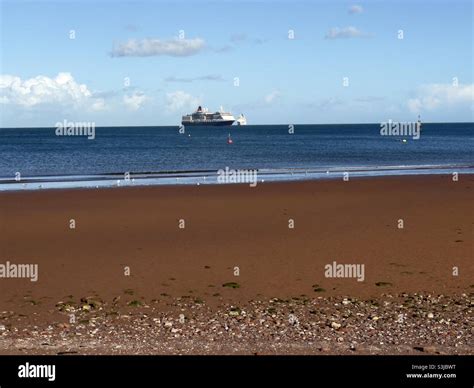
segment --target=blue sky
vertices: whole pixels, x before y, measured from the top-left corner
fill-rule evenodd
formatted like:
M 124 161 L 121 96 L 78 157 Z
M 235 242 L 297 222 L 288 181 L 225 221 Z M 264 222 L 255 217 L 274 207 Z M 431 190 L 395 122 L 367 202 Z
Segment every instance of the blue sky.
M 394 121 L 414 121 L 419 113 L 424 121 L 473 121 L 473 17 L 472 2 L 467 0 L 439 1 L 280 1 L 276 2 L 138 1 L 128 2 L 96 1 L 29 2 L 19 1 L 1 1 L 0 126 L 5 127 L 28 126 L 54 126 L 57 121 L 94 121 L 98 125 L 178 125 L 181 115 L 193 111 L 198 103 L 215 111 L 221 106 L 235 114 L 245 113 L 250 124 L 346 123 Z M 294 30 L 294 39 L 289 39 L 289 30 Z M 398 39 L 399 30 L 403 30 L 403 39 Z M 348 86 L 343 85 L 344 76 L 348 78 Z M 76 39 L 69 39 L 72 29 Z

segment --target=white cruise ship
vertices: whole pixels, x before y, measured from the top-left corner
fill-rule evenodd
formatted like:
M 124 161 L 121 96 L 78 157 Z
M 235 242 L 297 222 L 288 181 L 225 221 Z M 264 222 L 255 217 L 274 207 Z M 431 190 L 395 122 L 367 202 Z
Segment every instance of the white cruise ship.
M 208 110 L 199 106 L 197 110 L 194 113 L 182 116 L 182 125 L 189 126 L 197 125 L 204 126 L 223 126 L 232 125 L 236 120 L 234 116 L 228 112 L 224 112 L 221 108 L 221 111 L 213 113 L 209 113 Z M 239 119 L 244 116 L 240 115 Z M 239 124 L 243 121 L 241 120 Z

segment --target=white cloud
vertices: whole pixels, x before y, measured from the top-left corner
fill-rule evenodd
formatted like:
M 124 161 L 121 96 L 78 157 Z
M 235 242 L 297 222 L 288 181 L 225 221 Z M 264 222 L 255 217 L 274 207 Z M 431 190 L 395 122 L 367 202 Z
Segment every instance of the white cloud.
M 359 5 L 354 5 L 349 8 L 349 13 L 352 14 L 359 14 L 363 12 L 363 7 Z
M 200 38 L 186 39 L 175 38 L 164 40 L 157 38 L 149 38 L 141 40 L 131 39 L 124 43 L 120 43 L 114 47 L 111 53 L 111 57 L 124 57 L 128 56 L 139 57 L 156 56 L 165 55 L 179 57 L 195 55 L 205 48 L 205 44 L 204 40 Z
M 65 72 L 59 74 L 54 78 L 40 75 L 33 78 L 23 80 L 19 77 L 10 75 L 0 75 L 0 103 L 18 105 L 23 107 L 30 108 L 42 104 L 51 104 L 68 105 L 76 107 L 90 108 L 94 110 L 100 110 L 106 107 L 103 99 L 96 99 L 85 84 L 80 84 L 76 82 L 71 74 Z
M 409 99 L 407 103 L 408 107 L 409 110 L 414 113 L 418 113 L 421 112 L 422 104 L 420 99 L 416 98 L 414 99 Z
M 136 92 L 131 95 L 124 95 L 123 100 L 123 102 L 128 109 L 134 111 L 140 109 L 143 105 L 147 98 L 145 94 L 140 92 Z
M 106 108 L 105 104 L 105 100 L 102 98 L 97 98 L 93 104 L 92 103 L 91 109 L 95 111 L 100 111 L 105 109 Z
M 197 108 L 198 105 L 200 105 L 200 99 L 182 91 L 174 91 L 176 92 L 166 93 L 166 106 L 168 111 L 173 112 L 180 111 Z
M 424 110 L 433 111 L 439 108 L 444 109 L 451 107 L 471 105 L 471 110 L 474 103 L 474 84 L 467 84 L 455 86 L 451 84 L 431 84 L 422 86 L 419 90 L 416 97 L 408 100 L 407 105 L 409 110 L 414 113 L 419 113 Z
M 352 26 L 347 26 L 349 27 L 345 27 L 341 28 L 337 27 L 332 28 L 326 33 L 325 38 L 328 39 L 340 39 L 357 38 L 368 37 L 369 35 L 363 32 Z
M 165 78 L 165 82 L 175 82 L 188 83 L 196 81 L 224 81 L 224 79 L 221 75 L 215 74 L 211 74 L 207 75 L 194 77 L 178 77 L 172 76 Z
M 281 93 L 277 90 L 275 90 L 265 96 L 264 99 L 267 104 L 270 104 L 277 100 L 281 95 Z

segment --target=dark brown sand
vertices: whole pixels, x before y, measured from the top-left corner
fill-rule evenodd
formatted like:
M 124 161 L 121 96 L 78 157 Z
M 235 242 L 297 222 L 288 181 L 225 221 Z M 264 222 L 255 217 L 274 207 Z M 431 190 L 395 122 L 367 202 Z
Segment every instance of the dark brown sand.
M 173 302 L 178 298 L 187 298 L 216 311 L 224 304 L 244 306 L 251 301 L 286 300 L 297 297 L 306 299 L 347 297 L 362 300 L 383 300 L 383 294 L 422 293 L 456 298 L 463 294 L 472 295 L 474 288 L 473 221 L 473 199 L 474 177 L 467 175 L 454 182 L 449 175 L 362 179 L 264 184 L 252 188 L 245 185 L 152 187 L 0 193 L 0 262 L 39 264 L 39 278 L 36 283 L 25 279 L 0 279 L 0 322 L 9 330 L 67 322 L 68 316 L 55 305 L 69 299 L 80 305 L 80 299 L 92 295 L 105 303 L 111 303 L 116 297 L 125 307 L 169 300 L 156 311 L 171 311 L 179 309 Z M 365 264 L 365 280 L 333 279 L 324 277 L 324 266 L 335 261 L 342 264 Z M 18 313 L 23 319 L 13 324 L 10 318 Z M 76 229 L 70 229 L 70 219 L 75 219 Z M 459 267 L 459 276 L 453 276 L 453 267 Z M 222 286 L 233 281 L 238 288 Z M 288 227 L 290 219 L 294 220 L 294 230 Z M 404 224 L 404 229 L 397 228 L 400 218 Z M 180 219 L 185 221 L 184 229 L 179 228 Z M 125 276 L 126 267 L 130 268 L 130 276 Z M 240 276 L 234 276 L 235 266 Z

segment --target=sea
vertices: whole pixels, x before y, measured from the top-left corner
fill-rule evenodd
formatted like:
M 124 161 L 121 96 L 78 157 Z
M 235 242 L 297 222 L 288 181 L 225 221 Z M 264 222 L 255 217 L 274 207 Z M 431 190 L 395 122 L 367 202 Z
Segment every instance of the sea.
M 0 128 L 0 191 L 137 186 L 144 185 L 193 185 L 222 183 L 218 176 L 224 171 L 254 171 L 257 182 L 329 179 L 349 179 L 353 177 L 435 174 L 474 174 L 474 123 L 424 123 L 419 139 L 409 136 L 393 136 L 381 135 L 381 124 L 307 125 L 256 125 L 221 127 L 195 127 L 181 128 L 177 126 L 141 127 L 96 127 L 94 139 L 83 136 L 56 136 L 56 128 Z M 228 179 L 227 183 L 246 183 Z

